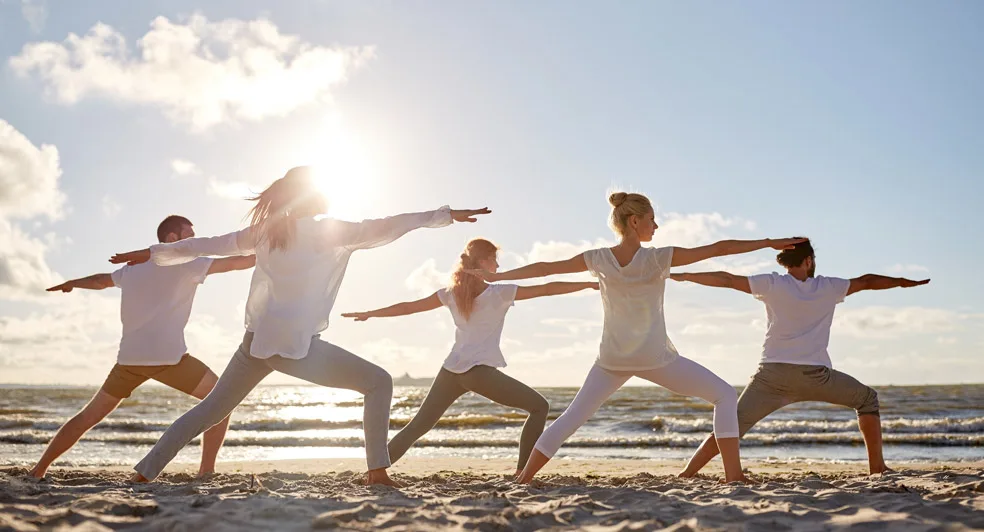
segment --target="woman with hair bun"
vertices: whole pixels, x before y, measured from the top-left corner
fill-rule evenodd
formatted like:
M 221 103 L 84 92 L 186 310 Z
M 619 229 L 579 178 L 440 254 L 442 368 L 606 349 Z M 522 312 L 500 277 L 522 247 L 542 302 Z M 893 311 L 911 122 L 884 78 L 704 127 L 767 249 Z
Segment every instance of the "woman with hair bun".
M 683 266 L 714 257 L 745 253 L 765 248 L 786 249 L 805 239 L 756 240 L 752 241 L 727 240 L 694 248 L 668 247 L 659 248 L 643 247 L 642 243 L 651 241 L 657 226 L 651 201 L 643 194 L 616 192 L 608 197 L 611 206 L 610 225 L 621 240 L 615 247 L 593 249 L 563 261 L 534 263 L 514 270 L 497 273 L 478 269 L 470 272 L 488 281 L 515 280 L 588 271 L 599 279 L 605 317 L 599 355 L 570 406 L 537 440 L 530 458 L 517 480 L 527 484 L 575 431 L 587 421 L 607 399 L 633 376 L 645 379 L 678 394 L 700 397 L 714 405 L 714 432 L 721 452 L 726 481 L 745 481 L 740 462 L 738 439 L 737 396 L 735 389 L 700 364 L 679 355 L 667 335 L 663 311 L 664 285 L 673 266 Z
M 534 443 L 543 431 L 549 407 L 545 398 L 535 390 L 498 370 L 506 365 L 500 346 L 500 340 L 506 313 L 515 301 L 545 296 L 565 294 L 591 288 L 598 289 L 598 282 L 556 282 L 533 286 L 520 286 L 509 284 L 488 284 L 476 276 L 464 272 L 475 270 L 492 273 L 498 270 L 498 246 L 486 239 L 469 240 L 451 279 L 450 285 L 425 298 L 366 312 L 343 313 L 342 316 L 364 321 L 373 318 L 403 316 L 427 311 L 447 306 L 455 325 L 455 343 L 420 407 L 412 419 L 388 444 L 390 458 L 394 463 L 421 437 L 434 427 L 450 406 L 461 396 L 471 391 L 501 405 L 526 411 L 528 415 L 520 440 L 517 476 L 526 464 Z

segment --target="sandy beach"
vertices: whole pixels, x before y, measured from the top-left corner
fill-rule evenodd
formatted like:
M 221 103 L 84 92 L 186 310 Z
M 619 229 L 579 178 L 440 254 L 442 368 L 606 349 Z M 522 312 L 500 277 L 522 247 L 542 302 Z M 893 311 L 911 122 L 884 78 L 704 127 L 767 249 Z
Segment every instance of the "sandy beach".
M 24 477 L 25 468 L 0 468 L 0 530 L 37 530 L 308 530 L 312 529 L 387 530 L 472 529 L 483 530 L 761 530 L 971 530 L 984 528 L 984 462 L 897 464 L 898 472 L 869 477 L 861 464 L 748 463 L 754 482 L 749 485 L 721 485 L 719 464 L 708 469 L 708 477 L 685 481 L 673 477 L 681 463 L 634 460 L 558 460 L 548 466 L 533 486 L 518 486 L 508 479 L 511 461 L 413 458 L 392 468 L 396 478 L 408 485 L 402 489 L 359 485 L 360 460 L 295 460 L 221 463 L 218 475 L 203 481 L 193 479 L 191 464 L 174 464 L 157 482 L 147 485 L 130 485 L 127 468 L 55 469 L 40 483 Z

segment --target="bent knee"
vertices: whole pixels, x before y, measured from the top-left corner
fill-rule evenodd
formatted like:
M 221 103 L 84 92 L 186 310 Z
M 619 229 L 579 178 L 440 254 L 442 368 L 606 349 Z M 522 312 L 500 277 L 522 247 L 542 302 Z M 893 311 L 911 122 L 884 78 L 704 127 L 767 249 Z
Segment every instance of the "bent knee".
M 528 408 L 526 409 L 530 416 L 541 416 L 545 418 L 549 411 L 549 403 L 543 396 L 538 394 L 537 400 L 530 404 Z
M 369 390 L 375 392 L 384 391 L 388 390 L 392 393 L 393 385 L 393 378 L 387 371 L 380 367 L 376 367 L 372 372 L 368 380 L 369 382 Z
M 722 385 L 717 388 L 715 392 L 715 395 L 711 402 L 716 406 L 730 406 L 734 405 L 737 409 L 738 395 L 734 387 L 722 381 Z
M 860 406 L 856 408 L 857 415 L 879 415 L 879 408 L 878 393 L 873 389 L 868 386 L 861 402 Z

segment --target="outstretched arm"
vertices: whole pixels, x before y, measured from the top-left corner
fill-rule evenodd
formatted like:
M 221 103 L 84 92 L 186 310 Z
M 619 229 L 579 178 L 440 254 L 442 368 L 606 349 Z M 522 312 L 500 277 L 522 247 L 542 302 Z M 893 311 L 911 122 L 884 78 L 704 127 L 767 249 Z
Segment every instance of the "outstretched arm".
M 476 216 L 492 213 L 488 208 L 461 210 L 453 209 L 445 206 L 437 210 L 417 213 L 407 213 L 380 219 L 371 219 L 356 223 L 325 219 L 326 237 L 333 245 L 344 246 L 353 250 L 378 247 L 394 241 L 413 230 L 426 227 L 433 228 L 443 227 L 455 222 L 465 222 L 472 223 L 477 221 Z
M 881 290 L 899 287 L 905 288 L 924 285 L 929 283 L 930 279 L 915 281 L 904 278 L 897 278 L 874 274 L 867 274 L 850 280 L 850 285 L 846 295 L 850 295 L 859 291 L 868 290 Z
M 256 243 L 255 232 L 251 227 L 236 232 L 214 237 L 194 237 L 170 243 L 157 244 L 145 249 L 115 254 L 109 261 L 114 264 L 125 263 L 131 265 L 142 263 L 151 260 L 156 264 L 164 266 L 170 265 L 183 264 L 202 256 L 229 256 L 252 255 L 255 251 Z
M 545 284 L 532 286 L 522 286 L 517 289 L 515 300 L 519 300 L 530 299 L 540 297 L 566 294 L 588 289 L 599 289 L 599 282 L 553 282 Z
M 507 271 L 493 273 L 486 270 L 466 270 L 467 273 L 478 276 L 488 282 L 514 280 L 543 277 L 550 275 L 575 273 L 587 271 L 587 267 L 583 254 L 580 254 L 567 260 L 550 262 L 538 262 Z
M 751 288 L 747 277 L 734 275 L 727 272 L 704 272 L 702 273 L 671 273 L 670 278 L 677 281 L 687 281 L 706 286 L 715 287 L 730 288 L 751 294 Z
M 78 288 L 94 290 L 101 290 L 115 286 L 111 274 L 105 273 L 101 273 L 86 277 L 67 281 L 61 284 L 46 289 L 46 291 L 52 292 L 59 291 L 67 293 L 72 291 L 74 288 Z
M 786 238 L 784 239 L 740 240 L 725 240 L 694 248 L 686 248 L 674 247 L 671 266 L 683 266 L 711 258 L 746 253 L 766 248 L 770 248 L 778 250 L 791 249 L 794 245 L 809 240 L 805 238 Z
M 375 310 L 364 312 L 341 313 L 342 317 L 352 318 L 356 321 L 365 321 L 370 318 L 391 317 L 408 315 L 427 311 L 439 308 L 442 304 L 436 292 L 425 298 L 414 301 L 400 303 L 387 307 Z
M 222 258 L 213 260 L 208 270 L 207 275 L 247 269 L 254 267 L 256 262 L 255 254 L 247 256 L 242 256 Z

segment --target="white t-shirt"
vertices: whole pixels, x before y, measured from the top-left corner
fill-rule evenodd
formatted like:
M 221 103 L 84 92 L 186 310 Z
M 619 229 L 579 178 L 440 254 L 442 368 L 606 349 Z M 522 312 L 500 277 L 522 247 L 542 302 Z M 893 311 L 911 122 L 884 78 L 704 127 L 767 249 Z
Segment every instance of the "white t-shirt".
M 646 370 L 661 367 L 675 360 L 679 356 L 675 347 L 667 336 L 663 308 L 665 281 L 669 277 L 673 251 L 673 247 L 659 248 L 641 247 L 626 267 L 620 266 L 610 248 L 600 248 L 585 252 L 584 257 L 588 270 L 598 279 L 604 308 L 604 326 L 597 365 L 610 370 Z
M 763 348 L 762 363 L 783 363 L 832 367 L 827 350 L 835 306 L 845 299 L 851 281 L 846 279 L 818 276 L 802 282 L 789 274 L 770 273 L 748 277 L 752 295 L 766 304 L 768 327 Z
M 507 284 L 490 284 L 475 300 L 470 317 L 466 320 L 461 314 L 452 295 L 445 289 L 441 289 L 437 293 L 441 303 L 449 309 L 456 327 L 455 334 L 455 342 L 451 352 L 444 362 L 443 367 L 453 373 L 463 373 L 478 365 L 484 365 L 496 368 L 507 366 L 500 347 L 500 341 L 506 313 L 514 303 L 518 286 Z
M 216 237 L 188 238 L 177 242 L 150 246 L 151 260 L 160 265 L 180 264 L 201 256 L 257 255 L 246 306 L 245 326 L 254 335 L 250 351 L 252 356 L 265 359 L 277 355 L 285 358 L 300 359 L 306 357 L 313 337 L 328 328 L 328 319 L 351 255 L 354 251 L 384 245 L 417 228 L 446 226 L 452 223 L 450 208 L 445 206 L 438 210 L 406 214 L 354 223 L 326 217 L 303 218 L 296 221 L 293 243 L 286 249 L 271 250 L 267 239 L 257 242 L 257 234 L 250 228 Z
M 184 334 L 198 285 L 204 282 L 213 259 L 209 258 L 201 258 L 176 266 L 160 266 L 150 263 L 122 267 L 111 274 L 114 285 L 122 289 L 121 310 L 122 332 L 117 362 L 122 365 L 148 366 L 177 364 L 187 351 Z

